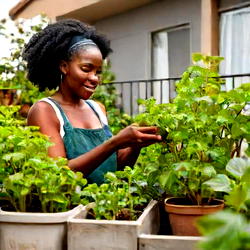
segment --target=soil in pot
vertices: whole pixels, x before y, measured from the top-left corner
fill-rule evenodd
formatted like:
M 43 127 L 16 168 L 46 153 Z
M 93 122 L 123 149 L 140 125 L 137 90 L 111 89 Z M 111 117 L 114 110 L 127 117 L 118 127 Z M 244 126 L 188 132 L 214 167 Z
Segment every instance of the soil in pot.
M 173 234 L 175 235 L 188 236 L 200 236 L 200 235 L 196 226 L 196 220 L 200 217 L 204 215 L 210 214 L 222 210 L 224 207 L 224 201 L 216 199 L 214 199 L 207 205 L 193 205 L 188 201 L 184 198 L 167 198 L 165 201 L 165 210 L 169 215 L 169 219 Z M 206 204 L 206 202 L 203 203 Z

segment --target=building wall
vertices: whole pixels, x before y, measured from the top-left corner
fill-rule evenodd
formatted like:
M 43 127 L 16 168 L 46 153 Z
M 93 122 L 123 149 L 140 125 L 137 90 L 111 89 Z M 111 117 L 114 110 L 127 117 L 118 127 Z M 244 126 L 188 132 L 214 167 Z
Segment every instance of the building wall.
M 219 0 L 219 8 L 226 8 L 237 5 L 237 4 L 241 4 L 245 3 L 250 2 L 249 0 Z
M 56 20 L 56 17 L 71 11 L 76 10 L 85 6 L 92 3 L 94 0 L 78 0 L 76 1 L 62 0 L 57 1 L 53 0 L 54 1 L 48 0 L 34 0 L 32 1 L 31 1 L 15 15 L 15 19 L 20 18 L 31 18 L 42 13 L 46 14 L 52 21 Z M 100 0 L 95 0 L 98 1 Z
M 190 52 L 199 52 L 201 47 L 200 41 L 201 29 L 201 0 L 189 0 L 187 5 L 187 0 L 162 0 L 130 11 L 122 14 L 101 20 L 95 23 L 96 28 L 103 33 L 106 34 L 111 41 L 111 46 L 114 52 L 110 56 L 112 64 L 112 70 L 116 75 L 116 80 L 119 81 L 130 80 L 147 79 L 151 77 L 151 32 L 184 24 L 190 24 Z

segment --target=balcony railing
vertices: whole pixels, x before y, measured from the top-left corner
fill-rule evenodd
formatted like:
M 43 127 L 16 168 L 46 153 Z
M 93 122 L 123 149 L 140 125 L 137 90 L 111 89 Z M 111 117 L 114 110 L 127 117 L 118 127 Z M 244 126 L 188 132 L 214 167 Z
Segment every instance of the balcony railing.
M 175 82 L 181 78 L 164 78 L 162 79 L 136 80 L 109 83 L 115 85 L 118 95 L 118 99 L 117 101 L 118 107 L 128 114 L 133 115 L 138 114 L 140 111 L 137 102 L 139 98 L 143 99 L 147 99 L 153 96 L 157 101 L 157 103 L 166 103 L 170 102 L 174 98 L 176 94 L 175 89 Z M 218 77 L 225 80 L 225 84 L 221 87 L 227 91 L 239 86 L 243 83 L 250 82 L 250 73 L 246 74 L 225 75 Z

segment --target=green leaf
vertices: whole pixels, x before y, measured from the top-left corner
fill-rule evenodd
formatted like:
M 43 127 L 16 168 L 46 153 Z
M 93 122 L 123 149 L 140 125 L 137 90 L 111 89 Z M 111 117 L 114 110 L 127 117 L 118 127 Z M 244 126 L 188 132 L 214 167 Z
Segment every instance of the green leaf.
M 245 210 L 247 209 L 244 203 L 245 203 L 248 197 L 249 190 L 248 189 L 247 185 L 237 185 L 232 189 L 234 190 L 230 191 L 229 195 L 227 195 L 225 196 L 226 204 L 233 207 L 234 208 L 238 211 L 241 209 Z
M 21 194 L 20 192 L 21 196 L 25 196 L 29 194 L 30 190 L 29 188 L 22 188 L 21 190 Z
M 215 177 L 209 180 L 204 182 L 203 185 L 208 187 L 212 190 L 216 192 L 224 192 L 229 193 L 231 191 L 230 182 L 229 178 L 226 175 L 222 174 L 217 174 Z
M 238 179 L 240 179 L 244 174 L 249 167 L 250 169 L 250 161 L 249 159 L 237 158 L 232 158 L 234 159 L 230 159 L 230 160 L 226 166 L 226 170 L 233 176 Z
M 205 236 L 199 244 L 202 250 L 236 250 L 245 249 L 243 250 L 250 249 L 246 246 L 250 246 L 250 233 L 246 231 L 248 226 L 249 228 L 249 224 L 247 224 L 246 220 L 242 215 L 233 213 L 229 211 L 225 211 L 217 213 L 212 215 L 206 216 L 201 217 L 198 221 L 198 227 L 201 233 Z
M 4 161 L 8 161 L 13 160 L 11 161 L 16 162 L 25 158 L 25 154 L 23 153 L 17 152 L 13 152 L 15 153 L 11 153 L 3 155 L 2 159 L 6 160 Z
M 196 62 L 201 61 L 203 57 L 201 53 L 193 53 L 192 56 L 192 61 Z

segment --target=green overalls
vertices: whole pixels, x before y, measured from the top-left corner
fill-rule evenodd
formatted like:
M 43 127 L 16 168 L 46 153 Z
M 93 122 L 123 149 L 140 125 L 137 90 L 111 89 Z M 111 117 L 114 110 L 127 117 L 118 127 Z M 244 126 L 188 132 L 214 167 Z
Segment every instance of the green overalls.
M 85 101 L 90 107 L 97 116 L 100 121 L 102 125 L 102 128 L 94 129 L 90 129 L 74 128 L 69 121 L 65 113 L 61 107 L 54 99 L 50 98 L 44 98 L 50 100 L 56 105 L 60 112 L 64 122 L 63 128 L 65 133 L 63 139 L 67 157 L 68 160 L 73 159 L 87 152 L 108 140 L 112 135 L 108 125 L 103 123 L 98 113 L 93 104 L 89 100 Z M 89 183 L 96 183 L 99 185 L 104 182 L 104 174 L 108 172 L 113 172 L 117 170 L 117 156 L 115 152 L 100 165 L 90 174 L 86 177 Z

